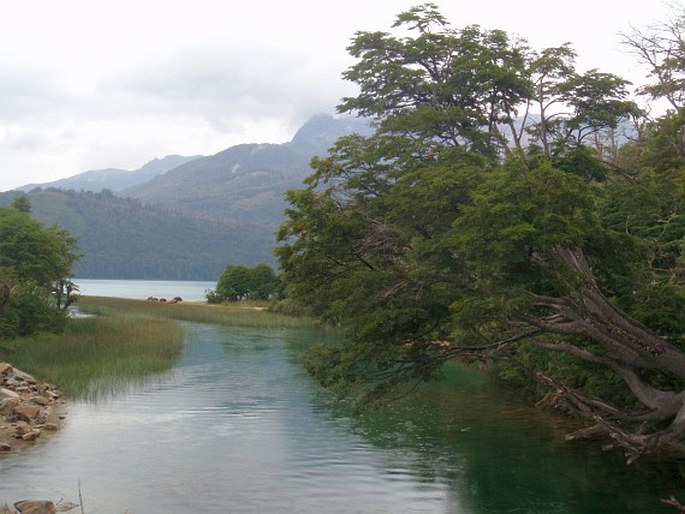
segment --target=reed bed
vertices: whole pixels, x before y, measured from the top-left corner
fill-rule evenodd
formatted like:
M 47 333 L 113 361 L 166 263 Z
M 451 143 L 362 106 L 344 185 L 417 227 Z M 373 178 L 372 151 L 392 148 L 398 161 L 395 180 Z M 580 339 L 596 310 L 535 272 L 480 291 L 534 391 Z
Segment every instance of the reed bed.
M 71 320 L 63 334 L 41 334 L 12 341 L 2 341 L 0 348 L 0 361 L 7 361 L 44 381 L 56 384 L 67 396 L 93 398 L 108 394 L 151 375 L 168 370 L 181 354 L 184 335 L 183 328 L 172 320 L 139 318 L 133 324 L 128 316 L 81 318 Z
M 115 315 L 120 316 L 166 318 L 178 320 L 236 326 L 260 328 L 309 328 L 325 329 L 320 323 L 310 318 L 289 316 L 265 311 L 262 304 L 242 302 L 233 304 L 220 304 L 214 305 L 184 302 L 170 304 L 141 300 L 137 300 L 103 297 L 94 297 L 84 296 L 79 299 L 78 306 L 80 311 L 85 313 L 108 316 Z

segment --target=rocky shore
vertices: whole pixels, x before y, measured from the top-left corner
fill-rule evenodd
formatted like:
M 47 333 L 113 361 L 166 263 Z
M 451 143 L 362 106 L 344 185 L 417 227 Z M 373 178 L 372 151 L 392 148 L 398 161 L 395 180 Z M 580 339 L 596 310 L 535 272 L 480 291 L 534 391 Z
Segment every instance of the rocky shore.
M 38 439 L 44 431 L 53 432 L 59 428 L 60 422 L 64 419 L 62 394 L 53 386 L 39 381 L 29 374 L 15 368 L 9 364 L 0 362 L 0 454 L 19 448 Z
M 56 387 L 39 381 L 29 374 L 15 368 L 7 363 L 0 362 L 0 455 L 33 444 L 43 433 L 57 431 L 64 417 L 63 399 Z M 0 514 L 20 513 L 25 514 L 48 514 L 73 509 L 75 504 L 55 504 L 49 501 L 24 500 L 14 503 L 15 511 L 5 504 L 0 503 Z

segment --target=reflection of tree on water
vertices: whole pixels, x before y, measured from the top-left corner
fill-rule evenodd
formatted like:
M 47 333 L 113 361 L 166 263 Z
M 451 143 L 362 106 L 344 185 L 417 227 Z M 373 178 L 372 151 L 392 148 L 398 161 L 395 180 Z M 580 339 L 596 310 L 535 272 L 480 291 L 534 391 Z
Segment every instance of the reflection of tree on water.
M 527 512 L 531 513 L 605 514 L 610 512 L 669 513 L 673 510 L 658 501 L 673 493 L 684 492 L 681 472 L 676 463 L 647 459 L 627 467 L 619 455 L 602 453 L 593 442 L 571 444 L 564 440 L 570 421 L 523 404 L 511 395 L 493 390 L 469 369 L 457 370 L 441 382 L 424 387 L 406 398 L 350 419 L 351 429 L 373 445 L 387 451 L 386 474 L 401 473 L 412 474 L 422 482 L 437 486 L 450 498 L 445 500 L 446 512 L 491 513 Z M 315 410 L 330 412 L 342 418 L 349 413 L 323 395 L 315 396 Z M 399 464 L 407 469 L 398 471 Z

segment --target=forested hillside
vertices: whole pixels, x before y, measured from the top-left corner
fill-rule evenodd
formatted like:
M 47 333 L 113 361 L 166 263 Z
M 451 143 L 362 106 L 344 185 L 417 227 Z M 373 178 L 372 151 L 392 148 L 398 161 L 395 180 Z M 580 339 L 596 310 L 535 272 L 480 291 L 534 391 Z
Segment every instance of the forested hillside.
M 302 180 L 311 172 L 310 161 L 314 155 L 324 155 L 339 137 L 352 133 L 371 134 L 368 125 L 364 120 L 348 117 L 336 119 L 328 115 L 321 115 L 313 118 L 301 127 L 289 143 L 281 144 L 244 144 L 231 147 L 216 154 L 189 162 L 136 187 L 120 192 L 122 196 L 136 198 L 146 203 L 160 204 L 177 210 L 222 220 L 238 220 L 264 223 L 273 233 L 283 218 L 283 210 L 286 205 L 283 193 L 289 189 L 300 187 Z
M 90 171 L 53 183 L 57 187 L 37 189 L 27 193 L 36 217 L 48 225 L 57 224 L 69 230 L 78 240 L 82 256 L 75 267 L 77 276 L 85 278 L 205 279 L 216 280 L 228 263 L 251 266 L 261 262 L 273 263 L 274 232 L 283 218 L 285 190 L 299 187 L 310 171 L 311 156 L 325 153 L 338 137 L 355 132 L 370 135 L 368 124 L 362 120 L 321 115 L 313 118 L 300 128 L 291 142 L 283 144 L 247 144 L 234 146 L 208 157 L 169 156 L 151 161 L 138 170 L 128 171 L 115 169 Z M 17 192 L 0 194 L 0 205 L 9 205 Z M 138 185 L 125 191 L 119 190 L 134 183 Z M 99 190 L 108 185 L 116 192 Z M 78 192 L 66 188 L 86 190 Z
M 74 267 L 76 276 L 94 278 L 216 280 L 230 261 L 250 265 L 272 261 L 273 236 L 266 227 L 250 222 L 230 223 L 187 216 L 161 207 L 145 205 L 136 200 L 119 198 L 107 191 L 99 193 L 67 191 L 52 189 L 37 189 L 27 194 L 35 217 L 47 224 L 56 224 L 67 229 L 77 240 L 77 250 L 83 255 Z M 0 206 L 9 205 L 17 193 L 0 193 Z

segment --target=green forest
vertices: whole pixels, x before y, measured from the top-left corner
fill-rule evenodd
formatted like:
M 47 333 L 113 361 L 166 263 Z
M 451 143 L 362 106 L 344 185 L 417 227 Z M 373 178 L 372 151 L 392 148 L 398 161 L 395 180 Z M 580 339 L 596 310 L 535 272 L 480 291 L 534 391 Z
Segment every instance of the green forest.
M 444 363 L 456 359 L 481 365 L 509 385 L 526 390 L 540 402 L 586 419 L 586 427 L 567 438 L 604 437 L 603 444 L 623 452 L 628 462 L 666 447 L 685 449 L 685 189 L 685 17 L 678 17 L 657 27 L 624 35 L 624 44 L 650 72 L 636 92 L 625 79 L 599 70 L 578 71 L 571 45 L 537 49 L 505 32 L 473 26 L 455 29 L 431 3 L 399 14 L 389 32 L 357 32 L 348 49 L 355 62 L 343 75 L 357 87 L 357 95 L 341 99 L 338 111 L 371 118 L 376 129 L 371 137 L 341 137 L 328 156 L 315 159 L 304 189 L 288 192 L 287 221 L 281 226 L 277 251 L 289 302 L 297 302 L 310 313 L 345 329 L 347 338 L 340 346 L 321 346 L 309 351 L 304 362 L 321 383 L 362 404 L 398 394 L 420 382 L 439 377 Z M 668 107 L 656 118 L 644 107 L 652 102 Z
M 119 197 L 106 190 L 99 192 L 64 190 L 50 188 L 33 190 L 25 194 L 33 209 L 33 216 L 47 225 L 56 224 L 68 230 L 76 240 L 76 247 L 81 257 L 74 265 L 74 276 L 81 278 L 192 280 L 216 280 L 228 262 L 238 262 L 251 265 L 270 259 L 273 243 L 272 228 L 247 220 L 224 221 L 180 212 L 161 206 L 142 203 L 138 200 Z M 18 196 L 16 192 L 0 193 L 0 206 L 9 204 Z

